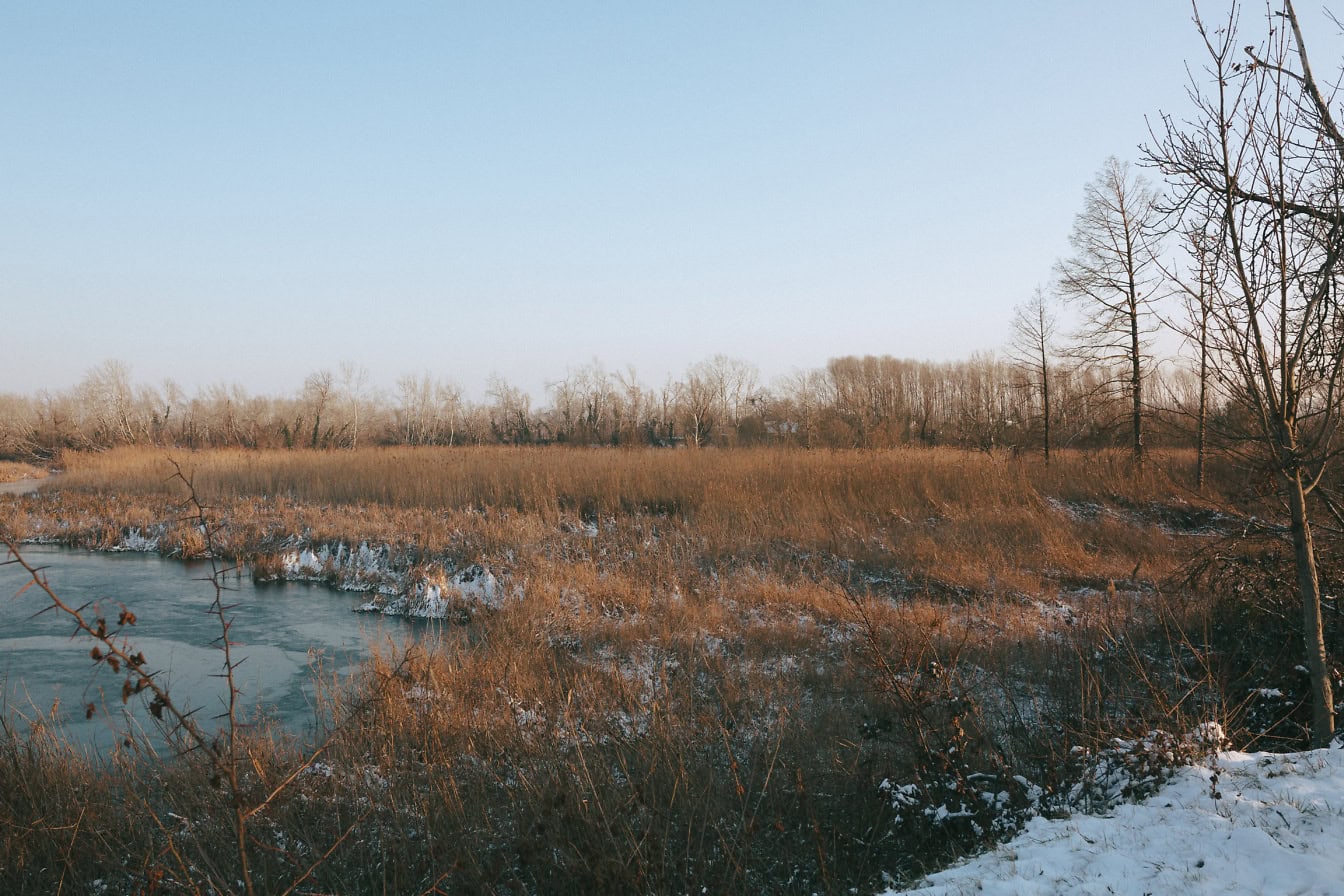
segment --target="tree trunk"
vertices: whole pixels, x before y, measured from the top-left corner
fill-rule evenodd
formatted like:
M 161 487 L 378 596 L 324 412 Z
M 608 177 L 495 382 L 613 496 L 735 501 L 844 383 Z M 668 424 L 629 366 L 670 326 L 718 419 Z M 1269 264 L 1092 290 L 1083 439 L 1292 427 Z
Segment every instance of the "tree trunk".
M 1142 379 L 1139 328 L 1139 322 L 1133 282 L 1131 280 L 1131 301 L 1130 324 L 1131 348 L 1130 357 L 1132 368 L 1131 379 L 1132 405 L 1133 455 L 1137 463 L 1142 464 L 1144 451 L 1142 428 Z
M 1041 355 L 1043 418 L 1043 440 L 1044 462 L 1048 466 L 1050 462 L 1051 439 L 1050 426 L 1051 409 L 1048 362 L 1043 345 Z
M 1303 604 L 1304 640 L 1312 693 L 1313 713 L 1311 740 L 1313 748 L 1328 747 L 1334 735 L 1334 718 L 1333 697 L 1324 640 L 1319 586 L 1311 531 L 1307 516 L 1305 491 L 1302 484 L 1300 470 L 1284 471 L 1291 522 L 1291 531 L 1298 588 Z
M 1200 363 L 1197 433 L 1196 484 L 1199 491 L 1203 492 L 1205 481 L 1208 375 L 1208 334 L 1207 311 L 1203 309 L 1203 300 L 1201 296 Z

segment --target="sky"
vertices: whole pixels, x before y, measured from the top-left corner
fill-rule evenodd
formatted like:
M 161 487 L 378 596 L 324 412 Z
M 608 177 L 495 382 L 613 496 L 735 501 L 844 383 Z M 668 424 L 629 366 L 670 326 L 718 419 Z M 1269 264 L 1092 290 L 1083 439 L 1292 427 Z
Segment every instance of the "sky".
M 1002 347 L 1013 306 L 1049 280 L 1088 182 L 1109 155 L 1134 160 L 1154 113 L 1185 108 L 1186 64 L 1200 49 L 1187 6 L 1178 0 L 991 2 L 388 3 L 0 3 L 0 393 L 68 388 L 103 359 L 127 362 L 136 382 L 233 383 L 267 395 L 296 391 L 308 373 L 352 361 L 387 389 L 403 374 L 427 372 L 480 394 L 492 373 L 543 397 L 545 385 L 594 360 L 654 385 L 719 352 L 757 364 L 765 380 L 851 353 L 947 360 Z

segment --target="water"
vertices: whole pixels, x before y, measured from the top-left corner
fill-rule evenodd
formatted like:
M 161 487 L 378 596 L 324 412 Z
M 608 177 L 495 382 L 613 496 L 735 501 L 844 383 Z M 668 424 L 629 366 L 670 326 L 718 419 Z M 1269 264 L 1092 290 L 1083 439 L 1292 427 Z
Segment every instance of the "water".
M 218 618 L 208 612 L 214 596 L 209 563 L 183 563 L 148 554 L 111 554 L 42 546 L 25 546 L 21 553 L 30 564 L 44 566 L 52 589 L 70 606 L 90 605 L 83 613 L 90 622 L 99 615 L 113 628 L 124 604 L 138 619 L 123 631 L 179 705 L 197 709 L 196 718 L 208 731 L 218 727 L 227 702 Z M 351 612 L 365 597 L 300 583 L 254 585 L 246 575 L 230 574 L 224 579 L 236 668 L 235 676 L 248 717 L 271 716 L 299 734 L 311 727 L 315 687 L 312 673 L 319 665 L 326 674 L 349 672 L 375 649 L 391 652 L 411 639 L 434 638 L 436 627 L 424 623 Z M 39 718 L 62 725 L 73 740 L 102 749 L 120 740 L 126 730 L 154 732 L 144 694 L 120 702 L 123 677 L 89 658 L 94 640 L 76 631 L 72 619 L 54 609 L 36 585 L 16 596 L 29 577 L 18 565 L 0 566 L 0 674 L 6 710 L 21 728 Z M 89 702 L 98 707 L 93 719 L 85 719 Z

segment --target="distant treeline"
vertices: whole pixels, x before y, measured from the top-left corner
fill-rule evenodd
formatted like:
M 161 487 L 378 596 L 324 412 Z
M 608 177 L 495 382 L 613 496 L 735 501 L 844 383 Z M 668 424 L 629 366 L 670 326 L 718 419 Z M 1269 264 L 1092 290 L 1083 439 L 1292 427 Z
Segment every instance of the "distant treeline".
M 336 449 L 372 445 L 536 444 L 719 447 L 771 444 L 805 447 L 887 447 L 917 445 L 1038 450 L 1043 430 L 1039 375 L 990 354 L 941 363 L 872 356 L 834 358 L 822 369 L 805 370 L 764 385 L 754 365 L 721 355 L 691 366 L 683 377 L 652 388 L 629 373 L 611 373 L 596 363 L 576 369 L 547 387 L 549 403 L 536 408 L 529 394 L 496 376 L 490 380 L 484 402 L 469 401 L 459 386 L 426 374 L 401 377 L 392 393 L 371 388 L 367 372 L 353 363 L 311 374 L 296 392 L 278 396 L 252 395 L 238 385 L 214 385 L 190 395 L 170 380 L 157 386 L 133 383 L 128 365 L 114 360 L 98 365 L 70 390 L 29 395 L 0 394 L 0 457 L 49 460 L 63 450 L 97 450 L 129 444 L 187 448 L 223 447 Z M 1060 365 L 1050 371 L 1051 440 L 1055 445 L 1091 448 L 1124 443 L 1131 409 L 1123 375 L 1099 365 Z M 1153 376 L 1146 407 L 1153 443 L 1188 444 L 1193 438 L 1184 411 L 1196 405 L 1197 378 L 1180 371 Z

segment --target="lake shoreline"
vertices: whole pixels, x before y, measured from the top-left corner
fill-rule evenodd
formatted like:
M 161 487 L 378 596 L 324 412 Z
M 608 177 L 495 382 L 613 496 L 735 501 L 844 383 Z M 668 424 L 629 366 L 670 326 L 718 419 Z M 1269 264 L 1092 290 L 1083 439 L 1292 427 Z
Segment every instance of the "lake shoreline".
M 509 573 L 500 565 L 457 553 L 425 550 L 404 540 L 359 533 L 345 516 L 338 530 L 317 535 L 310 526 L 296 525 L 279 528 L 272 519 L 259 526 L 254 519 L 232 526 L 227 510 L 207 542 L 198 525 L 184 522 L 175 504 L 146 508 L 90 499 L 89 495 L 13 491 L 0 486 L 0 494 L 14 494 L 21 500 L 7 521 L 0 507 L 0 535 L 7 531 L 17 544 L 54 546 L 109 553 L 140 553 L 189 562 L 217 560 L 247 574 L 254 585 L 306 583 L 324 585 L 335 592 L 367 595 L 354 612 L 430 620 L 449 619 L 466 623 L 479 613 L 496 611 L 508 600 L 521 597 L 521 589 L 509 586 Z

